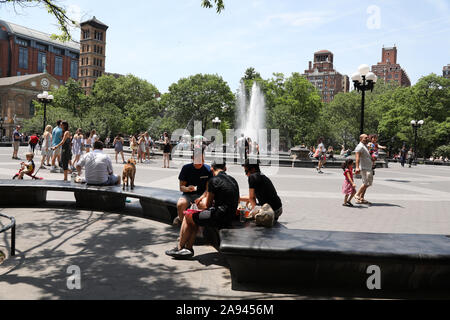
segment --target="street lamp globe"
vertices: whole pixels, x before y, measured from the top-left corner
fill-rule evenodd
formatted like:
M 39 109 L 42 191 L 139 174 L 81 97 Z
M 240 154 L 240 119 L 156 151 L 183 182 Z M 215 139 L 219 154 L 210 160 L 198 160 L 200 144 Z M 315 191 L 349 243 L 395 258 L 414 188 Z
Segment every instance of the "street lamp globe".
M 421 126 L 424 125 L 424 120 L 421 120 L 417 123 Z
M 414 120 L 412 120 L 411 123 L 412 126 L 416 126 L 417 122 Z
M 370 73 L 367 73 L 366 78 L 366 80 L 371 81 L 373 81 L 375 84 L 377 79 L 376 75 L 372 72 L 368 72 Z
M 365 76 L 370 72 L 370 68 L 367 64 L 363 64 L 361 65 L 360 65 L 358 69 L 359 73 L 363 76 Z
M 358 72 L 357 72 L 353 74 L 351 78 L 353 82 L 362 82 L 362 77 L 360 73 Z

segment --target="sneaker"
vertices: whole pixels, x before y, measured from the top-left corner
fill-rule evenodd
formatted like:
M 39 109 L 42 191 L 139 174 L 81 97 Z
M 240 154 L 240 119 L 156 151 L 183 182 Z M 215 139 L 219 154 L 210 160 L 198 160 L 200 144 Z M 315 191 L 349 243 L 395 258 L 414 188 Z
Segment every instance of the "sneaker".
M 64 169 L 60 167 L 59 168 L 59 173 L 64 173 Z
M 324 172 L 320 170 L 321 171 L 318 171 L 319 174 L 323 174 Z
M 178 246 L 170 250 L 167 250 L 165 253 L 166 255 L 174 257 L 180 250 L 178 248 Z
M 58 172 L 56 167 L 54 167 L 52 166 L 50 170 L 50 173 L 57 173 Z
M 176 259 L 181 260 L 183 260 L 191 258 L 194 256 L 194 251 L 195 250 L 191 249 L 184 248 L 174 253 L 173 257 Z

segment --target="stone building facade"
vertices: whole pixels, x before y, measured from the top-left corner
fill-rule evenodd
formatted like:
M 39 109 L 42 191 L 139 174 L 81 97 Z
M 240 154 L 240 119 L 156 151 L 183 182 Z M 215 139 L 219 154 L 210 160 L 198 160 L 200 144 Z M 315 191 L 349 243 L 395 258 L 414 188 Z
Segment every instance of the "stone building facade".
M 397 49 L 394 45 L 394 47 L 386 48 L 383 47 L 382 52 L 382 61 L 376 65 L 372 66 L 372 72 L 376 74 L 379 79 L 383 79 L 386 83 L 397 82 L 400 86 L 411 87 L 411 82 L 406 72 L 397 62 L 397 58 L 398 54 Z
M 333 53 L 327 50 L 322 50 L 314 53 L 314 64 L 310 61 L 308 70 L 305 70 L 304 76 L 317 88 L 321 95 L 323 102 L 331 102 L 338 93 L 343 92 L 349 92 L 349 77 L 341 74 L 334 69 L 334 57 Z
M 38 74 L 2 78 L 0 78 L 0 117 L 3 120 L 1 136 L 11 137 L 15 126 L 23 124 L 23 120 L 31 118 L 34 114 L 34 107 L 32 102 L 37 99 L 37 95 L 43 92 L 58 89 L 61 84 L 58 79 L 49 74 L 43 73 Z

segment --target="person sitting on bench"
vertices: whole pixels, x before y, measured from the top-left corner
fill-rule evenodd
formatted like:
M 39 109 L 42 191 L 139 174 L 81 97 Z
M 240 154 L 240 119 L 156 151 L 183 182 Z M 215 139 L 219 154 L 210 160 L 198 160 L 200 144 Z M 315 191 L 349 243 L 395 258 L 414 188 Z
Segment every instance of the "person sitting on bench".
M 280 217 L 283 211 L 282 207 L 282 203 L 273 184 L 269 178 L 263 174 L 261 172 L 259 164 L 255 160 L 251 159 L 246 159 L 244 166 L 245 174 L 248 178 L 249 188 L 249 195 L 241 197 L 240 201 L 247 203 L 247 206 L 250 205 L 253 212 L 253 214 L 257 214 L 254 210 L 257 205 L 257 201 L 262 206 L 265 204 L 269 204 L 272 208 L 275 214 L 275 220 L 278 221 L 279 215 Z
M 173 249 L 165 252 L 176 259 L 186 259 L 191 258 L 194 254 L 193 246 L 196 238 L 199 227 L 212 227 L 220 229 L 230 227 L 233 220 L 235 218 L 239 200 L 239 188 L 238 184 L 234 178 L 226 174 L 226 163 L 213 162 L 212 167 L 213 176 L 208 182 L 206 205 L 209 209 L 191 214 L 186 214 L 182 224 L 178 246 Z
M 81 172 L 83 167 L 85 167 L 85 180 L 88 185 L 101 186 L 107 186 L 120 185 L 121 181 L 121 177 L 113 174 L 113 169 L 111 160 L 108 155 L 103 153 L 104 144 L 100 141 L 96 141 L 94 144 L 94 151 L 87 154 L 77 163 L 77 167 L 78 175 L 81 176 Z

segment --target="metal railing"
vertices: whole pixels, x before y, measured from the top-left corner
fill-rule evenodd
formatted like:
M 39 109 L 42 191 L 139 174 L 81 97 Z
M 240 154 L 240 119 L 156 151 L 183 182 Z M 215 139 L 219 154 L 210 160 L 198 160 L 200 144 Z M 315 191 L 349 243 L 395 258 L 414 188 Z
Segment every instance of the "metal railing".
M 11 222 L 10 224 L 0 230 L 0 234 L 7 231 L 11 229 L 11 256 L 15 256 L 15 252 L 16 228 L 16 221 L 14 217 L 9 217 L 5 215 L 1 214 L 0 213 L 0 217 L 9 219 Z

